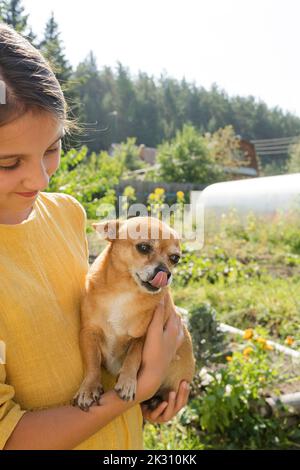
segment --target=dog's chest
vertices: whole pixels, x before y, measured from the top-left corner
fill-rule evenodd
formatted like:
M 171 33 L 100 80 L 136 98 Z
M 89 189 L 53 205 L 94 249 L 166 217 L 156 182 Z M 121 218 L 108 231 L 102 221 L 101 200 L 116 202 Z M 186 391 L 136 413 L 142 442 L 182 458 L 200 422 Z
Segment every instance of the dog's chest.
M 111 373 L 116 374 L 118 373 L 121 367 L 127 351 L 129 342 L 134 337 L 139 337 L 145 334 L 150 319 L 148 315 L 144 315 L 142 310 L 138 315 L 135 314 L 136 310 L 136 303 L 131 293 L 124 293 L 106 304 L 107 324 L 104 341 L 105 345 L 102 345 L 104 359 L 106 367 Z
M 132 301 L 132 294 L 128 293 L 124 293 L 114 299 L 106 305 L 107 313 L 107 329 L 104 340 L 105 344 L 103 349 L 105 366 L 112 374 L 117 375 L 122 365 L 127 347 L 126 342 L 124 342 L 124 337 L 128 336 L 128 342 L 130 339 L 128 332 L 128 317 L 130 313 L 128 309 L 132 308 L 130 305 Z
M 113 331 L 115 337 L 122 336 L 128 334 L 128 318 L 130 317 L 130 313 L 129 309 L 132 308 L 132 302 L 133 298 L 131 293 L 124 293 L 114 299 L 109 303 L 107 307 L 108 317 L 108 322 L 110 327 Z

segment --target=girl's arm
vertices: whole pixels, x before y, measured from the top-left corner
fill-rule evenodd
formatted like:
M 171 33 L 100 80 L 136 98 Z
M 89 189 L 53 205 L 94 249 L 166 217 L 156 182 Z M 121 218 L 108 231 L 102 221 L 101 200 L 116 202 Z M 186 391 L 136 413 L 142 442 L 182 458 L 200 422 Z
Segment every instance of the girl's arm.
M 79 407 L 67 406 L 37 411 L 26 412 L 19 421 L 5 445 L 4 450 L 35 449 L 72 449 L 98 431 L 116 417 L 129 409 L 133 405 L 121 400 L 114 391 L 109 391 L 101 397 L 102 406 L 92 406 L 88 412 L 81 411 Z
M 72 449 L 87 439 L 119 415 L 124 413 L 133 406 L 153 396 L 159 387 L 178 348 L 183 338 L 183 332 L 175 312 L 170 317 L 165 329 L 163 328 L 164 310 L 164 305 L 160 304 L 156 310 L 148 329 L 143 354 L 142 366 L 138 378 L 137 393 L 135 402 L 125 402 L 119 398 L 114 390 L 109 391 L 101 396 L 101 406 L 92 406 L 87 413 L 76 407 L 67 406 L 37 411 L 26 412 L 19 421 L 3 449 Z

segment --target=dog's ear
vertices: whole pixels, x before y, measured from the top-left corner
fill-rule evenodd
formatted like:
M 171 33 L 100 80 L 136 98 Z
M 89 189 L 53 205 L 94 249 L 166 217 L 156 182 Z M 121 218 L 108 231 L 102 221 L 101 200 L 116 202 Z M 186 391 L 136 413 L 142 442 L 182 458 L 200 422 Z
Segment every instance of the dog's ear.
M 118 235 L 119 229 L 122 223 L 121 221 L 117 219 L 112 219 L 114 220 L 105 221 L 98 223 L 93 223 L 92 225 L 95 230 L 101 235 L 101 238 L 110 241 L 112 241 L 118 238 Z

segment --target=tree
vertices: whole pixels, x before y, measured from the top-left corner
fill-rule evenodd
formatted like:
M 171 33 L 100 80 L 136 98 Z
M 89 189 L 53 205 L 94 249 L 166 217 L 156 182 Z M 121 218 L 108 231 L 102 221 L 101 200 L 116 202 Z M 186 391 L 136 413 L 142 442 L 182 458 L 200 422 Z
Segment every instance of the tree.
M 57 22 L 56 23 L 53 11 L 45 27 L 44 35 L 44 39 L 41 41 L 39 46 L 41 51 L 44 56 L 50 63 L 57 77 L 61 84 L 66 84 L 70 78 L 72 73 L 72 68 L 69 64 L 67 60 L 63 51 L 63 47 Z
M 11 26 L 18 32 L 27 38 L 30 42 L 35 43 L 36 37 L 31 28 L 28 24 L 28 19 L 29 15 L 24 14 L 24 8 L 21 0 L 0 0 L 0 20 L 7 24 Z
M 136 134 L 135 130 L 137 126 L 136 112 L 137 108 L 136 100 L 135 85 L 130 76 L 128 69 L 119 62 L 117 66 L 117 71 L 115 81 L 115 95 L 114 99 L 115 105 L 115 109 L 117 112 L 118 125 L 116 142 L 124 141 L 128 137 Z
M 191 182 L 207 184 L 220 180 L 222 172 L 215 164 L 211 156 L 204 138 L 191 124 L 184 125 L 182 131 L 178 131 L 174 139 L 161 145 L 158 149 L 157 160 L 160 165 L 159 171 L 159 175 L 162 180 L 169 182 Z
M 222 167 L 233 168 L 237 167 L 238 168 L 247 164 L 248 163 L 247 158 L 240 149 L 240 139 L 236 135 L 232 126 L 230 125 L 219 129 L 213 133 L 205 133 L 205 141 L 208 148 L 211 156 L 215 163 Z
M 112 94 L 110 90 L 109 78 L 105 81 L 98 70 L 95 56 L 91 50 L 83 62 L 79 63 L 70 82 L 70 89 L 77 102 L 77 114 L 85 128 L 85 135 L 84 140 L 88 145 L 90 150 L 95 151 L 102 149 L 108 149 L 112 141 L 112 117 L 109 113 L 113 111 Z M 104 71 L 105 77 L 109 77 L 109 68 Z
M 127 138 L 126 142 L 121 142 L 123 143 L 117 145 L 112 155 L 117 159 L 121 161 L 124 169 L 125 170 L 133 171 L 142 168 L 144 164 L 139 156 L 139 149 L 136 145 L 136 138 Z
M 155 146 L 161 142 L 163 138 L 163 132 L 160 119 L 160 111 L 159 113 L 157 86 L 153 78 L 144 73 L 140 72 L 134 85 L 136 94 L 136 104 L 134 128 L 133 130 L 138 142 L 144 144 L 149 147 Z
M 182 127 L 182 126 L 186 120 L 185 118 L 182 122 L 182 114 L 179 120 L 180 113 L 178 104 L 180 92 L 180 87 L 178 81 L 169 77 L 161 76 L 159 82 L 158 95 L 158 99 L 160 119 L 161 124 L 163 131 L 163 137 L 166 139 L 170 139 L 174 137 L 178 129 Z

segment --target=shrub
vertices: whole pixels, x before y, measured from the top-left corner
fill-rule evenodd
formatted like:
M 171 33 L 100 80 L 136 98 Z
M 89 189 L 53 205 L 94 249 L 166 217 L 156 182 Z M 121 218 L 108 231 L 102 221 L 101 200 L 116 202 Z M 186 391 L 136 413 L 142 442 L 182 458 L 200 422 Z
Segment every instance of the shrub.
M 195 433 L 201 433 L 201 440 L 208 447 L 234 449 L 252 449 L 275 448 L 288 446 L 287 432 L 284 428 L 284 420 L 276 417 L 269 418 L 260 411 L 266 409 L 265 395 L 266 389 L 274 384 L 278 378 L 278 372 L 273 365 L 268 352 L 264 348 L 263 344 L 258 343 L 246 348 L 242 352 L 234 352 L 228 359 L 228 363 L 214 370 L 209 371 L 205 368 L 200 371 L 200 385 L 202 382 L 202 391 L 192 401 L 189 408 L 183 414 L 181 422 L 184 423 L 189 421 Z
M 74 196 L 78 201 L 82 203 L 87 213 L 88 218 L 92 219 L 96 219 L 97 209 L 102 199 L 109 193 L 108 199 L 112 201 L 112 189 L 118 183 L 123 170 L 122 162 L 116 158 L 110 156 L 105 152 L 100 152 L 100 154 L 92 153 L 89 157 L 87 153 L 87 147 L 82 147 L 79 151 L 72 149 L 66 153 L 62 152 L 60 169 L 52 176 L 47 191 L 54 192 L 62 192 Z

